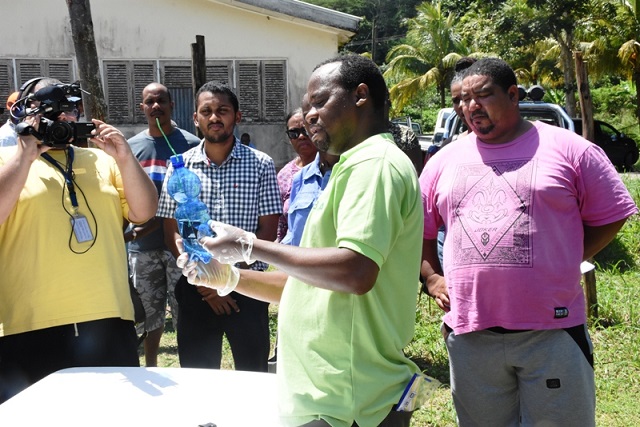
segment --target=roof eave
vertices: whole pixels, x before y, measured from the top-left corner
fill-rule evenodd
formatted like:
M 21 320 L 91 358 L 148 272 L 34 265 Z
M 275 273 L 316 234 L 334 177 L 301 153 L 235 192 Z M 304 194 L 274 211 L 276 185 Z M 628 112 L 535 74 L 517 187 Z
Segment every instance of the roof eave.
M 340 44 L 347 43 L 356 34 L 362 18 L 352 15 L 332 10 L 300 1 L 296 0 L 209 0 L 218 3 L 225 4 L 230 6 L 263 14 L 267 13 L 277 18 L 290 21 L 302 20 L 313 25 L 336 33 Z

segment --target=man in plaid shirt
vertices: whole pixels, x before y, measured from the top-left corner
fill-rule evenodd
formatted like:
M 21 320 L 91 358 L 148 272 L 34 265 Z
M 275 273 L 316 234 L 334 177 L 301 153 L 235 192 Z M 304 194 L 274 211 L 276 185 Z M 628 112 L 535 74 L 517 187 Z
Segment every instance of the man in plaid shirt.
M 195 124 L 205 137 L 200 144 L 183 154 L 185 166 L 198 175 L 202 183 L 200 198 L 207 206 L 212 219 L 227 223 L 256 234 L 261 239 L 275 241 L 278 219 L 282 209 L 273 160 L 266 154 L 243 145 L 234 135 L 234 126 L 242 120 L 237 97 L 228 87 L 209 81 L 199 89 L 196 95 Z M 180 314 L 177 330 L 179 358 L 182 367 L 206 368 L 220 368 L 222 352 L 222 338 L 225 333 L 232 351 L 236 370 L 267 372 L 270 346 L 269 331 L 268 304 L 236 293 L 220 297 L 215 289 L 192 286 L 183 278 L 178 282 L 175 292 Z M 167 182 L 174 170 L 170 165 L 163 185 L 157 216 L 170 219 L 163 221 L 166 243 L 176 257 L 180 254 L 174 241 L 179 237 L 177 223 L 174 217 L 176 203 L 167 193 Z M 242 269 L 265 270 L 268 264 L 255 261 L 250 267 L 239 265 Z

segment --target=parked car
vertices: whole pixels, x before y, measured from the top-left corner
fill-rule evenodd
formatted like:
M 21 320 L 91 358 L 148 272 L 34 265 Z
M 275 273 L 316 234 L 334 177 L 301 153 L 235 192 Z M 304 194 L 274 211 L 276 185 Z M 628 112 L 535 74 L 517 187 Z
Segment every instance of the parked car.
M 448 119 L 454 113 L 454 109 L 450 107 L 446 108 L 443 108 L 439 110 L 437 115 L 432 142 L 435 144 L 440 144 L 446 131 L 445 127 Z
M 609 124 L 600 120 L 594 120 L 594 139 L 595 144 L 601 147 L 614 165 L 621 170 L 632 170 L 633 166 L 638 160 L 640 155 L 638 147 L 635 141 Z M 582 135 L 582 118 L 572 118 L 576 133 Z

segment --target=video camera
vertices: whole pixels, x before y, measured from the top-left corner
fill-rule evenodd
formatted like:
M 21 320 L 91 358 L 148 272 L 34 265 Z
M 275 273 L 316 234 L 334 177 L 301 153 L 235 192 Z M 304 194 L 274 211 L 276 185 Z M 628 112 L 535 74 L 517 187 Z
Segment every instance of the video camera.
M 56 121 L 62 112 L 71 111 L 77 108 L 77 103 L 81 100 L 82 90 L 78 81 L 71 84 L 56 84 L 45 87 L 17 102 L 21 102 L 24 107 L 21 118 L 41 114 L 38 130 L 23 121 L 16 126 L 16 132 L 20 135 L 32 135 L 41 140 L 43 144 L 55 147 L 64 147 L 72 141 L 77 141 L 91 137 L 91 132 L 95 127 L 94 123 L 82 122 L 74 122 Z M 39 105 L 35 107 L 29 107 L 35 101 L 40 101 Z

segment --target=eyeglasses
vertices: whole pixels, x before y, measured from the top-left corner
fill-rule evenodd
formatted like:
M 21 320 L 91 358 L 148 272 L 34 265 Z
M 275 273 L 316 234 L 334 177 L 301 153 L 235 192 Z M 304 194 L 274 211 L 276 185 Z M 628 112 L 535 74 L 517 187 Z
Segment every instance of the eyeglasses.
M 295 139 L 299 138 L 300 135 L 309 136 L 304 128 L 294 128 L 286 130 L 286 133 L 290 140 L 291 139 Z

